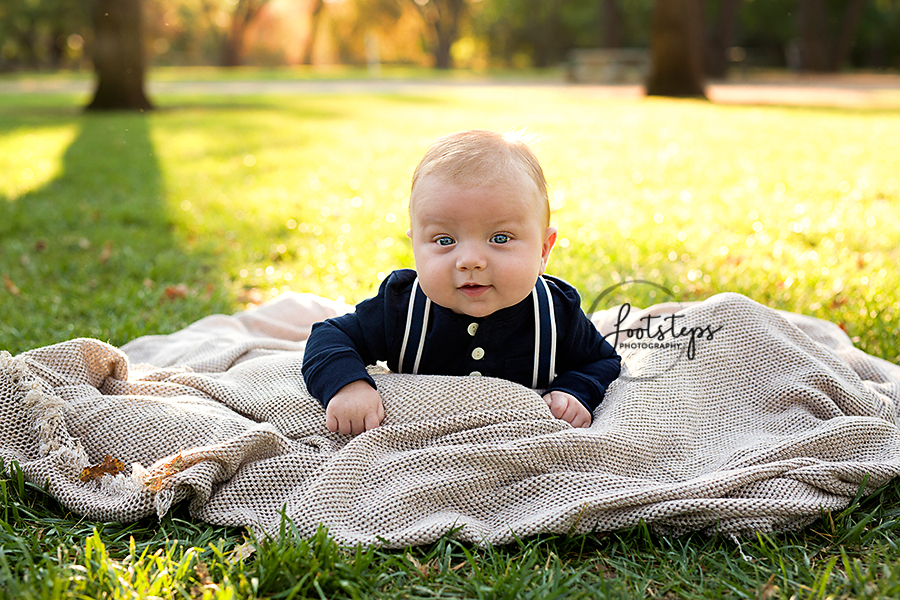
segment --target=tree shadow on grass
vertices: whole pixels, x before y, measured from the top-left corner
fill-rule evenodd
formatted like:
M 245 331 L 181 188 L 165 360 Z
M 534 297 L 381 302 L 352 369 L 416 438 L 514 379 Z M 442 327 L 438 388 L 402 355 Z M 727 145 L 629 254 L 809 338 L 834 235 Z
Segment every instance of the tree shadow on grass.
M 229 306 L 224 290 L 216 289 L 186 299 L 183 287 L 174 295 L 165 293 L 166 288 L 182 282 L 199 287 L 216 266 L 214 256 L 190 253 L 180 243 L 168 210 L 161 169 L 152 143 L 147 115 L 139 113 L 118 113 L 74 115 L 52 111 L 50 119 L 26 112 L 6 118 L 8 129 L 31 129 L 75 123 L 80 127 L 74 140 L 65 151 L 59 175 L 41 187 L 11 199 L 0 197 L 0 274 L 4 284 L 0 289 L 0 348 L 14 353 L 76 337 L 93 337 L 119 345 L 141 334 L 174 331 L 206 314 Z
M 854 116 L 879 117 L 896 117 L 898 113 L 898 108 L 876 106 L 836 106 L 817 104 L 789 103 L 745 102 L 710 102 L 715 106 L 723 108 L 744 111 L 753 109 L 766 110 L 774 110 L 804 114 L 811 114 L 832 117 L 850 117 Z

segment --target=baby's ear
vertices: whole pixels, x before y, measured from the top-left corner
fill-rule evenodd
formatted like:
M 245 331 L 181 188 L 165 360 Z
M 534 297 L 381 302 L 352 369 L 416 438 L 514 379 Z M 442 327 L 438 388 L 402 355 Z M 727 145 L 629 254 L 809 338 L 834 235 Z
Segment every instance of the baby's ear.
M 544 235 L 545 239 L 542 245 L 542 260 L 541 275 L 546 268 L 550 253 L 557 239 L 558 232 L 555 227 L 548 227 L 545 231 Z

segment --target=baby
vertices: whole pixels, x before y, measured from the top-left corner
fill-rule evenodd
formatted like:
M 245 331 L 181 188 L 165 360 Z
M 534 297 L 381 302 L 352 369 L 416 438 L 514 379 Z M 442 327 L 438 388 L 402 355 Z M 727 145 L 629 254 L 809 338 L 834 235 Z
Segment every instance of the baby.
M 397 270 L 384 280 L 376 297 L 360 302 L 355 312 L 315 324 L 305 347 L 302 371 L 308 390 L 325 405 L 328 430 L 355 435 L 378 426 L 385 416 L 382 400 L 365 366 L 384 359 L 393 372 L 444 375 L 495 376 L 541 390 L 553 416 L 579 428 L 588 426 L 610 383 L 620 374 L 620 359 L 581 310 L 579 294 L 569 283 L 543 274 L 558 231 L 551 226 L 546 180 L 538 161 L 526 144 L 514 136 L 475 129 L 439 138 L 426 153 L 413 174 L 409 211 L 411 225 L 407 235 L 412 241 L 416 270 Z

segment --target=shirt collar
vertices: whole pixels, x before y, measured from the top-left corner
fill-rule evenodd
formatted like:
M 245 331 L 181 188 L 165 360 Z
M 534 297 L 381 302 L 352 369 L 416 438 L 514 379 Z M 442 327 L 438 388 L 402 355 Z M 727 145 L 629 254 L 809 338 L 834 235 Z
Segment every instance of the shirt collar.
M 521 319 L 526 311 L 531 310 L 533 304 L 532 295 L 530 294 L 517 304 L 498 310 L 491 314 L 484 317 L 475 317 L 463 314 L 456 313 L 449 309 L 433 303 L 433 309 L 440 313 L 442 317 L 462 323 L 503 323 L 509 321 L 517 321 Z

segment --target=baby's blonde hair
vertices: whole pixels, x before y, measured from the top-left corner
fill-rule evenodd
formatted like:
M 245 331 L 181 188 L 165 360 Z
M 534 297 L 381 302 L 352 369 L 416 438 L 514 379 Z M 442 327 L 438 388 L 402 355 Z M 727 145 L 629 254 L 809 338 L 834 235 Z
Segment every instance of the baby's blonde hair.
M 537 158 L 526 142 L 523 134 L 516 132 L 499 133 L 486 130 L 471 130 L 454 133 L 437 139 L 429 148 L 416 168 L 412 180 L 410 200 L 410 212 L 412 217 L 417 183 L 427 176 L 437 176 L 452 184 L 470 187 L 491 187 L 499 185 L 519 185 L 533 183 L 536 188 L 538 200 L 544 208 L 546 223 L 549 227 L 550 213 L 546 179 Z

